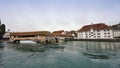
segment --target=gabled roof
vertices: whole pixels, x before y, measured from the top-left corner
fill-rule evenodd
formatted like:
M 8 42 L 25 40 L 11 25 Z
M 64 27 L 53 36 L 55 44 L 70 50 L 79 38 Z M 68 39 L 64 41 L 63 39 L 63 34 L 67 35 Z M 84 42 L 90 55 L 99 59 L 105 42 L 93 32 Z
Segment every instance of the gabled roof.
M 103 23 L 99 23 L 97 24 L 87 25 L 83 26 L 79 31 L 78 29 L 78 32 L 89 31 L 91 30 L 89 29 L 98 30 L 103 30 L 110 29 L 112 28 L 107 25 Z
M 51 33 L 57 33 L 62 34 L 63 31 L 64 33 L 64 30 L 57 30 L 59 31 L 54 31 Z
M 22 36 L 35 35 L 46 34 L 50 34 L 50 32 L 48 31 L 33 31 L 29 32 L 16 32 L 10 33 L 10 36 Z

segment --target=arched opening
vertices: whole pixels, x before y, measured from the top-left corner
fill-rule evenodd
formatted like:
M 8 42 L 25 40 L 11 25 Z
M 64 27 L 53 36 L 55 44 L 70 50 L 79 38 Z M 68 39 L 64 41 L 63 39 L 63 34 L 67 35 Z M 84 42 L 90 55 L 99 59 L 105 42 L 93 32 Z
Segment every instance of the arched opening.
M 58 40 L 58 38 L 55 38 L 56 43 L 60 42 Z

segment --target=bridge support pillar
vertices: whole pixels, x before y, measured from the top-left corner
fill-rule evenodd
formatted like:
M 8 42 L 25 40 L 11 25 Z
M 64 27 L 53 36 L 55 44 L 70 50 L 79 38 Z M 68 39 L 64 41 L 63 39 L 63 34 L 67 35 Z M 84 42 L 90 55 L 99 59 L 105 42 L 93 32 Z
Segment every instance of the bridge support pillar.
M 19 44 L 20 42 L 20 40 L 16 40 L 12 42 L 15 43 Z

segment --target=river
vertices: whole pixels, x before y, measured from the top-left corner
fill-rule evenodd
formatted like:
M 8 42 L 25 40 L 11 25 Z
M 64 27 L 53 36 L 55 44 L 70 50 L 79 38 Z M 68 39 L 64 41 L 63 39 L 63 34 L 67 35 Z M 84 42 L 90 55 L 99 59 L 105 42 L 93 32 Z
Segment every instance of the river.
M 64 46 L 64 48 L 54 47 L 50 47 L 53 46 L 59 46 L 57 45 L 49 45 L 33 43 L 30 42 L 28 43 L 25 42 L 25 43 L 16 44 L 3 42 L 4 43 L 0 43 L 0 45 L 4 45 L 4 48 L 0 48 L 0 68 L 120 68 L 120 42 L 95 42 L 89 41 L 91 42 L 85 41 L 69 41 L 59 45 L 60 46 Z

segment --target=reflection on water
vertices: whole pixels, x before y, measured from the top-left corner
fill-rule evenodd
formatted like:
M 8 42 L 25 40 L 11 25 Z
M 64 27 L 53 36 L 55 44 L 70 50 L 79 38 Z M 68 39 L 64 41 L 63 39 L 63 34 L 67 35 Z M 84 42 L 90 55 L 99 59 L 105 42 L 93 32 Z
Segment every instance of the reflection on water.
M 120 44 L 117 42 L 87 42 L 85 43 L 86 45 L 85 44 L 86 52 L 83 52 L 83 54 L 91 58 L 98 59 L 107 59 L 115 57 L 117 57 L 117 51 L 120 47 Z
M 4 48 L 4 45 L 6 45 L 2 42 L 0 42 L 0 48 Z
M 23 43 L 19 44 L 9 44 L 12 45 L 8 47 L 10 48 L 21 51 L 30 52 L 43 52 L 50 48 L 56 48 L 59 49 L 57 48 L 62 49 L 64 48 L 64 46 L 58 45 L 46 45 L 40 44 L 26 43 Z
M 16 50 L 30 52 L 28 51 L 33 52 L 44 52 L 46 50 L 44 46 L 41 46 L 37 44 L 36 45 L 32 43 L 28 44 L 30 43 L 23 43 L 19 44 L 11 44 L 11 47 Z
M 71 41 L 69 42 L 64 43 L 66 44 L 58 45 L 45 44 L 29 43 L 27 42 L 18 44 L 8 43 L 4 43 L 4 48 L 0 48 L 0 68 L 120 68 L 120 42 L 95 42 L 77 41 Z
M 32 43 L 37 43 L 33 41 L 20 41 L 20 43 L 29 43 L 27 44 Z

